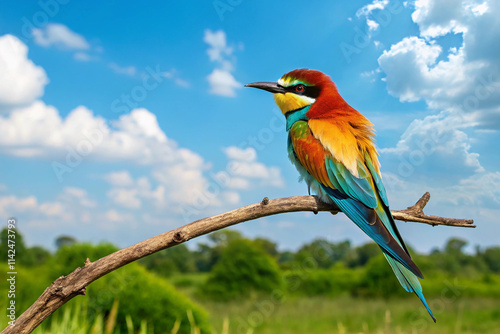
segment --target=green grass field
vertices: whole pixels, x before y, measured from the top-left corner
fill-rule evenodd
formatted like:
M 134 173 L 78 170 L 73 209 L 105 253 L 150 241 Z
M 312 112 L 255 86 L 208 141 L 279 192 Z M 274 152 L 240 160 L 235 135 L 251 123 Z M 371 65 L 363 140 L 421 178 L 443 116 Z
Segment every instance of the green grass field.
M 432 298 L 429 302 L 443 306 L 435 308 L 435 314 L 438 320 L 435 325 L 422 309 L 417 300 L 410 299 L 380 300 L 360 300 L 345 296 L 338 298 L 315 297 L 285 298 L 278 302 L 269 298 L 256 298 L 243 302 L 217 303 L 204 301 L 200 303 L 209 311 L 214 334 L 280 334 L 315 334 L 382 333 L 386 334 L 411 333 L 439 334 L 492 333 L 500 333 L 500 301 L 496 299 L 480 298 L 465 298 L 452 302 Z M 64 307 L 48 327 L 35 329 L 34 334 L 66 334 L 80 333 L 105 334 L 118 333 L 109 317 L 98 316 L 92 324 L 86 321 L 85 301 L 80 298 L 80 302 Z M 127 317 L 127 334 L 134 334 L 131 323 L 141 323 L 141 329 L 135 333 L 144 334 L 153 333 L 151 325 L 139 319 Z M 192 334 L 197 333 L 195 324 L 191 329 Z M 177 333 L 175 325 L 169 333 Z
M 171 282 L 184 292 L 189 295 L 209 312 L 212 325 L 215 333 L 241 333 L 268 334 L 275 333 L 292 334 L 359 333 L 410 333 L 435 334 L 500 333 L 500 301 L 499 297 L 478 297 L 456 296 L 453 290 L 445 289 L 427 299 L 437 319 L 437 324 L 433 322 L 416 296 L 408 294 L 408 298 L 375 299 L 355 298 L 345 295 L 337 297 L 318 296 L 314 297 L 285 295 L 281 300 L 268 296 L 254 296 L 250 300 L 229 302 L 214 302 L 197 295 L 195 287 L 206 279 L 206 274 L 185 274 L 172 277 Z
M 313 297 L 287 298 L 277 303 L 269 299 L 259 299 L 242 303 L 217 303 L 209 302 L 201 303 L 210 313 L 213 325 L 216 333 L 221 333 L 224 322 L 228 323 L 229 333 L 260 333 L 265 334 L 278 333 L 301 334 L 332 333 L 430 333 L 450 334 L 469 333 L 500 333 L 500 301 L 495 299 L 477 298 L 463 298 L 453 302 L 431 298 L 429 302 L 440 307 L 435 307 L 436 324 L 433 323 L 417 299 L 371 300 L 354 299 L 348 296 L 334 299 L 323 297 Z

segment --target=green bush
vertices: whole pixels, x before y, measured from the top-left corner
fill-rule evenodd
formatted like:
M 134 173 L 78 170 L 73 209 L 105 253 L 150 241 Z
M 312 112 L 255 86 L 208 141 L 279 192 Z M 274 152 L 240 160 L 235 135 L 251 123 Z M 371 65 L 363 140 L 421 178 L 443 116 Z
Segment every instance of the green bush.
M 397 279 L 392 269 L 382 253 L 377 256 L 370 259 L 365 268 L 365 270 L 355 294 L 366 297 L 380 297 L 385 298 L 395 296 L 405 296 L 406 292 Z
M 426 296 L 432 296 L 447 299 L 457 299 L 465 297 L 475 297 L 496 298 L 500 298 L 500 276 L 492 274 L 484 274 L 481 278 L 472 280 L 468 277 L 451 275 L 449 274 L 441 273 L 427 278 L 421 282 Z
M 112 307 L 114 301 L 119 300 L 117 320 L 117 327 L 125 333 L 126 327 L 126 316 L 142 320 L 135 321 L 134 325 L 139 326 L 143 320 L 153 327 L 155 332 L 160 333 L 169 332 L 174 326 L 177 319 L 181 321 L 179 333 L 190 333 L 192 328 L 187 314 L 191 312 L 195 323 L 199 328 L 201 333 L 209 333 L 210 329 L 207 313 L 199 306 L 192 302 L 183 294 L 179 292 L 163 278 L 156 276 L 137 263 L 131 263 L 95 281 L 87 289 L 89 322 L 93 322 L 98 316 L 107 314 Z M 82 266 L 87 258 L 94 261 L 115 251 L 116 247 L 109 244 L 100 244 L 95 246 L 90 244 L 63 245 L 55 255 L 55 268 L 52 272 L 58 275 L 71 273 L 77 266 Z
M 285 276 L 288 291 L 293 294 L 312 296 L 322 295 L 335 296 L 350 292 L 356 289 L 359 279 L 359 270 L 346 268 L 343 264 L 339 263 L 329 269 L 303 270 L 298 270 L 287 272 Z
M 183 243 L 175 247 L 169 248 L 156 253 L 139 260 L 139 263 L 145 266 L 149 270 L 156 273 L 161 276 L 169 277 L 177 273 L 187 273 L 196 271 L 195 258 L 192 252 Z
M 294 257 L 294 261 L 297 263 L 306 263 L 310 261 L 314 261 L 317 267 L 320 268 L 326 269 L 330 267 L 334 264 L 345 259 L 347 255 L 352 253 L 351 245 L 349 241 L 345 241 L 338 243 L 332 243 L 324 239 L 317 239 L 312 242 L 304 245 L 298 250 Z
M 365 266 L 369 261 L 371 259 L 379 255 L 380 255 L 380 248 L 375 242 L 370 242 L 350 250 L 345 256 L 344 261 L 347 266 L 352 268 L 354 267 Z
M 172 329 L 177 319 L 181 321 L 179 333 L 190 333 L 191 325 L 187 313 L 192 312 L 194 320 L 201 333 L 210 333 L 210 327 L 207 313 L 199 306 L 190 300 L 183 294 L 179 292 L 163 278 L 150 273 L 143 267 L 136 263 L 132 263 L 100 279 L 91 285 L 88 290 L 89 302 L 89 315 L 96 315 L 105 313 L 111 309 L 114 299 L 119 301 L 117 320 L 117 326 L 124 332 L 126 327 L 126 317 L 130 316 L 134 319 L 141 319 L 152 325 L 156 333 L 166 333 Z M 141 324 L 137 321 L 136 326 Z
M 66 245 L 61 246 L 57 251 L 54 257 L 55 264 L 53 266 L 56 277 L 69 274 L 78 267 L 83 267 L 87 258 L 93 262 L 118 250 L 114 245 L 107 243 L 102 243 L 95 245 L 88 243 L 76 243 L 78 244 Z
M 214 300 L 227 300 L 239 297 L 245 297 L 249 296 L 251 292 L 257 292 L 270 293 L 283 287 L 283 279 L 275 260 L 269 256 L 266 252 L 249 240 L 244 239 L 230 241 L 223 251 L 220 259 L 213 268 L 206 283 L 202 287 L 200 294 Z
M 187 274 L 178 274 L 171 277 L 167 280 L 175 287 L 184 289 L 189 288 L 198 288 L 204 284 L 208 276 L 208 273 L 189 273 Z
M 490 247 L 485 250 L 481 255 L 481 256 L 491 272 L 500 273 L 500 247 Z

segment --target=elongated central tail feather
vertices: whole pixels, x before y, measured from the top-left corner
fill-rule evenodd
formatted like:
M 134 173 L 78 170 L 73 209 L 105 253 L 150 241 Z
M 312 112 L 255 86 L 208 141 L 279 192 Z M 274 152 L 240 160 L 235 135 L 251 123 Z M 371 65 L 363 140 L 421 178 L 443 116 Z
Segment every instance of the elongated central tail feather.
M 395 260 L 389 255 L 384 252 L 383 253 L 395 274 L 400 283 L 406 291 L 410 292 L 414 292 L 421 301 L 426 308 L 428 312 L 432 318 L 434 322 L 437 322 L 435 318 L 423 295 L 422 288 L 418 278 L 404 266 Z

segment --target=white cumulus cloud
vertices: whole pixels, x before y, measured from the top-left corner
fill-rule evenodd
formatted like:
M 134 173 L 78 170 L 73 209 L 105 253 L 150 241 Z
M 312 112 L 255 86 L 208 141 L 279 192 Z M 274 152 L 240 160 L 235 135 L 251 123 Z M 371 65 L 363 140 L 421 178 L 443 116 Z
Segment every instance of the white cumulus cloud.
M 207 52 L 209 59 L 217 64 L 217 66 L 207 77 L 210 87 L 210 93 L 226 97 L 232 97 L 236 96 L 236 90 L 241 88 L 242 84 L 236 80 L 232 73 L 235 69 L 235 64 L 236 58 L 233 56 L 234 48 L 227 45 L 226 36 L 225 32 L 221 30 L 214 32 L 208 29 L 206 29 L 203 41 L 209 45 Z
M 207 78 L 210 85 L 210 92 L 217 95 L 228 97 L 233 97 L 237 95 L 235 90 L 241 88 L 242 84 L 236 80 L 232 74 L 228 71 L 216 68 Z
M 125 161 L 139 165 L 149 166 L 153 168 L 152 174 L 159 183 L 169 187 L 169 198 L 178 201 L 190 201 L 196 193 L 201 193 L 206 182 L 202 171 L 206 169 L 206 163 L 199 155 L 185 148 L 179 148 L 176 142 L 167 138 L 159 126 L 155 115 L 145 109 L 134 109 L 128 114 L 121 115 L 117 120 L 109 122 L 99 116 L 94 116 L 93 112 L 83 106 L 75 108 L 63 119 L 54 107 L 45 105 L 41 100 L 26 108 L 20 108 L 13 111 L 6 117 L 0 117 L 0 131 L 4 134 L 0 139 L 0 152 L 25 158 L 35 157 L 52 159 L 55 173 L 61 177 L 70 172 L 84 159 L 107 162 Z M 117 183 L 118 176 L 107 176 Z M 178 190 L 184 195 L 178 197 Z
M 71 225 L 78 221 L 91 209 L 95 208 L 97 204 L 87 193 L 84 189 L 72 187 L 65 187 L 55 200 L 51 201 L 40 202 L 35 196 L 20 197 L 12 195 L 0 197 L 0 215 L 7 217 L 17 217 L 21 216 L 27 223 L 27 228 L 35 225 L 42 226 L 57 226 L 58 223 L 63 227 L 67 225 Z
M 433 166 L 439 170 L 450 170 L 450 175 L 472 175 L 486 172 L 480 162 L 480 155 L 474 151 L 474 129 L 483 129 L 493 131 L 500 131 L 500 39 L 500 24 L 497 18 L 500 14 L 500 3 L 496 1 L 416 0 L 412 19 L 419 26 L 420 36 L 409 36 L 394 44 L 378 58 L 380 69 L 385 75 L 388 92 L 404 102 L 424 101 L 435 114 L 412 122 L 395 147 L 383 150 L 391 159 L 397 156 L 401 160 L 410 161 L 412 156 L 423 155 L 423 162 L 413 163 L 414 167 L 418 165 L 427 166 L 426 171 L 431 171 Z M 452 37 L 459 41 L 459 46 L 446 49 L 440 45 L 442 40 Z
M 417 119 L 412 122 L 403 134 L 395 147 L 380 150 L 384 155 L 384 161 L 393 167 L 400 176 L 407 178 L 416 178 L 419 170 L 425 170 L 425 178 L 440 181 L 442 178 L 442 174 L 445 170 L 449 180 L 458 179 L 464 175 L 477 172 L 484 172 L 479 160 L 479 154 L 472 151 L 471 147 L 470 138 L 464 131 L 460 129 L 461 120 L 450 116 L 448 112 L 441 112 L 441 114 L 428 116 L 423 119 Z
M 407 37 L 392 46 L 382 54 L 378 60 L 380 67 L 385 74 L 389 92 L 403 101 L 413 101 L 424 100 L 433 110 L 452 110 L 463 115 L 471 114 L 475 117 L 467 118 L 470 126 L 476 126 L 478 121 L 484 127 L 500 129 L 500 57 L 500 23 L 497 18 L 500 13 L 500 3 L 496 1 L 466 1 L 458 2 L 454 0 L 418 0 L 415 4 L 415 10 L 412 15 L 413 21 L 419 25 L 420 37 Z M 445 38 L 454 35 L 462 36 L 462 45 L 445 50 L 438 44 L 438 37 Z
M 107 195 L 114 203 L 126 208 L 133 209 L 137 209 L 142 207 L 142 202 L 145 200 L 154 204 L 158 207 L 165 204 L 165 186 L 159 185 L 154 189 L 147 177 L 141 177 L 134 181 L 127 170 L 108 174 L 108 181 L 113 185 L 112 189 L 108 191 Z M 117 180 L 118 177 L 124 180 Z
M 284 181 L 281 175 L 281 170 L 277 167 L 269 166 L 257 161 L 257 154 L 254 148 L 251 147 L 244 149 L 232 146 L 225 149 L 224 151 L 229 161 L 225 172 L 229 174 L 229 187 L 236 189 L 248 189 L 254 186 L 282 187 L 284 185 Z
M 39 97 L 43 95 L 45 85 L 49 82 L 46 73 L 43 68 L 37 66 L 27 57 L 28 51 L 28 47 L 17 38 L 11 35 L 0 36 L 0 105 L 13 106 L 25 105 L 29 104 Z

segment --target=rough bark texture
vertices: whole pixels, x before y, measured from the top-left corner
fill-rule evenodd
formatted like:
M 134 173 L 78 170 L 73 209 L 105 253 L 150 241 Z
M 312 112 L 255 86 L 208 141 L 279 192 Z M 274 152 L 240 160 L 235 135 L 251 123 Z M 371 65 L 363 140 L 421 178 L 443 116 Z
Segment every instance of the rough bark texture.
M 323 203 L 316 196 L 297 196 L 270 200 L 266 197 L 259 203 L 250 205 L 231 211 L 199 220 L 170 231 L 158 235 L 113 253 L 94 262 L 87 259 L 84 266 L 78 268 L 68 275 L 60 277 L 51 284 L 35 302 L 21 315 L 16 320 L 14 326 L 9 325 L 0 333 L 31 333 L 36 327 L 56 310 L 72 298 L 78 295 L 84 295 L 88 285 L 99 278 L 129 263 L 159 251 L 211 232 L 250 220 L 286 212 L 311 211 L 316 213 L 320 211 L 329 211 L 335 214 L 339 211 L 337 207 Z M 475 227 L 471 219 L 456 219 L 425 215 L 422 210 L 431 196 L 426 192 L 415 205 L 400 211 L 392 211 L 394 218 L 402 221 L 425 223 L 433 226 L 438 225 L 469 227 Z

